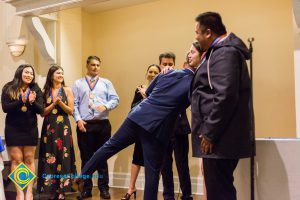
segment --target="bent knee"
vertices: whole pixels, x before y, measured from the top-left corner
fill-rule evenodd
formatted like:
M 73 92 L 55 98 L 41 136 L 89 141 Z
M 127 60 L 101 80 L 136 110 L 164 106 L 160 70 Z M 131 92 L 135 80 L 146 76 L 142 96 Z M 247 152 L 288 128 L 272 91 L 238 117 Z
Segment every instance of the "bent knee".
M 21 159 L 16 159 L 12 158 L 11 163 L 11 164 L 16 166 L 23 162 L 23 160 Z
M 31 155 L 26 155 L 24 156 L 24 160 L 25 164 L 29 165 L 33 163 L 34 163 L 34 155 L 33 155 L 29 154 Z

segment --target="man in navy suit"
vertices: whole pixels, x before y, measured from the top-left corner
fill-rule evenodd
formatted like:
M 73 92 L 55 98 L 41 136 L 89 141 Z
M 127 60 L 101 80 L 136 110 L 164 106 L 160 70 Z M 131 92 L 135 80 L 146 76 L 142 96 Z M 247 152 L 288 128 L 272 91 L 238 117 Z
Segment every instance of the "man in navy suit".
M 163 185 L 163 194 L 164 200 L 175 200 L 174 190 L 173 167 L 173 151 L 179 179 L 180 187 L 182 193 L 181 200 L 193 200 L 192 196 L 190 175 L 189 170 L 188 160 L 189 146 L 189 135 L 191 131 L 190 125 L 187 117 L 186 110 L 183 110 L 179 115 L 174 123 L 174 128 L 170 135 L 170 140 L 166 145 L 166 149 L 163 163 L 161 168 L 161 172 Z M 162 70 L 167 67 L 175 67 L 175 63 L 176 57 L 174 53 L 170 52 L 166 52 L 159 55 L 159 65 Z
M 175 70 L 168 73 L 158 75 L 151 83 L 146 92 L 148 97 L 135 107 L 131 111 L 121 126 L 113 136 L 99 149 L 96 152 L 83 168 L 81 174 L 84 175 L 91 175 L 96 170 L 99 163 L 104 162 L 112 156 L 128 146 L 134 143 L 136 139 L 140 139 L 143 150 L 145 169 L 145 183 L 144 200 L 157 200 L 157 195 L 160 170 L 162 163 L 166 145 L 170 138 L 169 134 L 173 130 L 174 122 L 180 113 L 188 107 L 190 103 L 188 96 L 191 83 L 194 73 L 192 69 L 185 69 L 183 70 Z

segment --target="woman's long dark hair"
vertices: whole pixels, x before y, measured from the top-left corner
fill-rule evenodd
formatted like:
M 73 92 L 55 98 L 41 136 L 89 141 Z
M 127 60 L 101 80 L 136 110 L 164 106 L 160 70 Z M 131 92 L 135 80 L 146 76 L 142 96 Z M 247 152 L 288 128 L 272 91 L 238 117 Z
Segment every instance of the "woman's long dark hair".
M 60 69 L 63 71 L 64 71 L 62 67 L 58 65 L 53 65 L 49 68 L 45 84 L 43 90 L 43 96 L 44 102 L 47 102 L 47 97 L 48 99 L 52 86 L 53 88 L 53 75 L 55 72 L 56 71 Z M 64 79 L 62 83 L 61 83 L 64 88 L 65 84 Z
M 195 41 L 191 44 L 195 47 L 194 48 L 198 51 L 200 58 L 203 53 L 203 50 L 202 50 L 199 42 L 197 41 Z
M 22 85 L 23 81 L 22 80 L 22 74 L 24 69 L 29 67 L 32 69 L 33 73 L 33 78 L 30 84 L 29 85 L 30 89 L 35 83 L 35 71 L 32 65 L 28 64 L 21 64 L 17 69 L 14 76 L 13 80 L 9 82 L 3 87 L 2 92 L 4 91 L 8 94 L 10 98 L 15 100 L 19 99 L 20 91 L 20 89 Z

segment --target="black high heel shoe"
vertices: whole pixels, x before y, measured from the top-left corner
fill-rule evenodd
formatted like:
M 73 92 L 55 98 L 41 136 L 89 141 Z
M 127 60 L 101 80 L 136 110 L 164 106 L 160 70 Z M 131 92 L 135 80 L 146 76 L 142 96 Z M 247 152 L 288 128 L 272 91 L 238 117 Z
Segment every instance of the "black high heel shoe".
M 130 199 L 133 194 L 134 199 L 136 199 L 136 192 L 138 191 L 134 191 L 134 192 L 130 194 L 128 193 L 126 193 L 124 197 L 120 199 L 123 200 L 130 200 Z

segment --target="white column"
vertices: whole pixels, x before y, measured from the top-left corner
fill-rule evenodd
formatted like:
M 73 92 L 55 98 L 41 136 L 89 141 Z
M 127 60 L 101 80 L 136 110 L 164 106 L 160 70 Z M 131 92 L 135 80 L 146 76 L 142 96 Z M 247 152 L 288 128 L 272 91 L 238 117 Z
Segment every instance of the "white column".
M 298 25 L 297 24 L 300 24 L 300 22 L 297 23 L 296 24 L 297 19 L 300 21 L 300 17 L 296 18 L 293 19 L 296 19 L 296 21 L 294 21 L 294 39 L 295 43 L 294 50 L 294 66 L 295 84 L 295 97 L 296 119 L 296 125 L 297 137 L 300 137 L 300 29 Z

